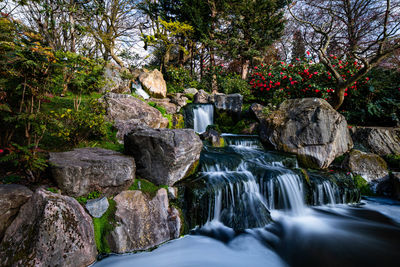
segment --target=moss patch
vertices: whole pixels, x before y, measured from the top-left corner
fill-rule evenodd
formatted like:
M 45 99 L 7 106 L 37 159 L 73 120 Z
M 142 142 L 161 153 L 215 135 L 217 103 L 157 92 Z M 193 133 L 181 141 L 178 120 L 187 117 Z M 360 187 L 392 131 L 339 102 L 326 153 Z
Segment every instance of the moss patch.
M 371 196 L 374 195 L 367 181 L 359 175 L 357 175 L 353 177 L 354 182 L 356 186 L 360 191 L 361 195 Z
M 183 177 L 186 178 L 193 175 L 194 174 L 195 174 L 198 168 L 200 160 L 199 162 L 199 160 L 194 163 L 192 165 L 188 170 L 185 176 Z
M 306 180 L 309 185 L 310 183 L 310 178 L 307 171 L 305 169 L 301 168 L 300 170 L 304 179 Z
M 388 165 L 390 169 L 400 170 L 400 154 L 398 155 L 388 155 L 384 156 L 384 158 Z
M 135 179 L 134 183 L 129 187 L 129 190 L 137 190 L 141 191 L 146 194 L 151 195 L 149 196 L 154 197 L 159 189 L 162 188 L 168 189 L 168 187 L 169 186 L 165 185 L 158 186 L 145 179 Z
M 107 240 L 107 236 L 115 229 L 116 223 L 115 218 L 116 206 L 116 202 L 112 199 L 108 199 L 109 207 L 105 213 L 99 218 L 93 218 L 94 232 L 95 240 L 98 252 L 101 253 L 112 253 L 110 248 Z

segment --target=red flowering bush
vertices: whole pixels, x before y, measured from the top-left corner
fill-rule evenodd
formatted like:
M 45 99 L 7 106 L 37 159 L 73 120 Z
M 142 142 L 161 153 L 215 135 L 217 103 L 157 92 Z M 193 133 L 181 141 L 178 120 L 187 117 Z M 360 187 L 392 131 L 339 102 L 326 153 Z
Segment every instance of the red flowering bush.
M 335 90 L 336 82 L 331 72 L 328 72 L 323 64 L 312 61 L 311 56 L 300 59 L 296 59 L 296 63 L 288 64 L 284 62 L 279 62 L 269 65 L 262 64 L 253 68 L 249 83 L 254 93 L 259 99 L 265 103 L 269 103 L 277 104 L 285 99 L 292 98 L 317 97 L 330 101 Z M 339 59 L 335 56 L 331 55 L 334 63 L 334 67 L 344 79 L 351 77 L 360 67 L 358 61 L 347 61 Z M 369 78 L 365 78 L 360 82 L 355 82 L 351 87 L 346 89 L 345 97 L 351 96 L 359 84 L 368 82 Z M 308 56 L 311 53 L 307 52 Z

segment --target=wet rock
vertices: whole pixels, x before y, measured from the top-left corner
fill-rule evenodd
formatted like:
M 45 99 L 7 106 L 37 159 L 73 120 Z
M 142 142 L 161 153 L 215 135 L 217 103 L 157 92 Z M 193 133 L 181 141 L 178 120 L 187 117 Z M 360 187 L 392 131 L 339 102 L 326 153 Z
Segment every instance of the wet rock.
M 215 108 L 218 110 L 226 111 L 232 114 L 239 115 L 240 115 L 242 107 L 243 100 L 243 96 L 239 94 L 229 94 L 229 95 L 217 93 L 218 94 L 214 94 L 210 95 L 209 99 L 209 103 L 214 103 Z
M 142 83 L 143 89 L 149 93 L 151 97 L 160 98 L 165 98 L 167 94 L 167 88 L 166 83 L 161 72 L 156 69 L 150 72 L 145 72 L 141 73 L 139 77 L 139 81 Z
M 50 153 L 50 160 L 52 174 L 60 189 L 65 193 L 72 196 L 82 196 L 94 191 L 98 191 L 110 195 L 128 188 L 134 181 L 136 168 L 134 159 L 117 152 L 100 148 L 80 148 L 72 151 L 64 152 L 54 152 Z
M 113 252 L 122 253 L 149 249 L 169 240 L 179 237 L 181 223 L 178 211 L 174 208 L 169 206 L 167 192 L 164 188 L 158 190 L 156 196 L 152 197 L 136 190 L 132 191 L 124 191 L 117 195 L 114 199 L 116 203 L 116 209 L 115 218 L 118 226 L 111 232 L 109 240 L 110 247 Z
M 155 103 L 156 105 L 161 107 L 164 108 L 167 114 L 173 114 L 177 113 L 177 106 L 173 103 L 170 102 L 172 101 L 168 98 L 158 99 L 154 98 L 150 98 L 149 100 L 148 98 L 148 103 Z
M 94 236 L 92 220 L 90 216 L 86 214 L 82 206 L 73 198 L 52 193 L 42 189 L 38 189 L 33 195 L 27 203 L 22 206 L 18 215 L 6 232 L 3 241 L 0 245 L 0 266 L 88 266 L 96 260 L 97 252 L 94 240 Z
M 382 156 L 393 154 L 400 154 L 400 128 L 394 128 L 372 127 L 352 127 L 351 134 L 356 146 L 363 148 L 368 151 Z
M 210 100 L 210 95 L 206 92 L 204 90 L 200 90 L 194 95 L 194 99 L 193 103 L 198 104 L 208 104 Z
M 362 152 L 358 150 L 352 150 L 346 157 L 341 167 L 350 171 L 355 174 L 362 176 L 366 181 L 370 182 L 374 182 L 388 178 L 388 170 L 386 162 L 378 155 L 375 154 Z
M 168 129 L 159 129 L 143 128 L 125 136 L 124 142 L 125 146 L 125 153 L 134 157 L 137 165 L 137 172 L 140 177 L 144 178 L 157 185 L 171 185 L 189 175 L 197 165 L 202 147 L 202 142 L 192 129 L 178 129 L 174 130 Z
M 256 103 L 254 103 L 250 106 L 249 110 L 250 114 L 260 122 L 261 122 L 265 119 L 266 119 L 267 116 L 268 115 L 263 112 L 264 108 L 264 106 L 260 104 Z
M 131 92 L 130 87 L 130 81 L 122 78 L 121 73 L 124 71 L 129 71 L 125 69 L 120 69 L 119 67 L 111 65 L 107 65 L 104 71 L 105 85 L 105 86 L 100 89 L 101 94 L 102 93 L 110 92 L 117 93 L 129 93 Z
M 214 129 L 210 127 L 209 126 L 205 132 L 200 135 L 201 139 L 207 141 L 214 147 L 224 147 L 225 145 L 224 139 L 219 133 L 219 132 Z
M 146 103 L 130 95 L 108 93 L 101 98 L 101 101 L 105 104 L 106 110 L 106 119 L 114 123 L 114 127 L 118 130 L 117 137 L 119 140 L 123 140 L 123 136 L 140 125 L 144 124 L 152 128 L 164 128 L 168 127 L 168 119 L 163 117 L 160 111 L 150 106 Z
M 10 225 L 14 219 L 17 215 L 21 206 L 27 202 L 32 195 L 34 193 L 26 187 L 21 185 L 7 184 L 3 184 L 5 185 L 0 185 L 0 241 L 1 241 L 6 230 Z
M 173 200 L 177 199 L 178 195 L 178 189 L 175 187 L 168 187 L 168 198 Z
M 85 206 L 86 209 L 91 216 L 96 218 L 100 218 L 107 210 L 109 206 L 109 203 L 106 197 L 104 197 L 102 198 L 88 200 Z
M 400 172 L 392 172 L 392 178 L 391 176 L 393 183 L 393 197 L 397 199 L 398 200 L 400 200 Z
M 348 130 L 346 121 L 344 117 L 333 109 L 325 100 L 316 98 L 305 98 L 303 99 L 297 99 L 287 100 L 282 103 L 278 110 L 274 111 L 264 120 L 265 126 L 265 132 L 260 132 L 260 137 L 264 143 L 275 148 L 277 150 L 297 154 L 298 158 L 302 164 L 308 167 L 321 168 L 327 168 L 335 158 L 347 152 L 354 146 Z
M 254 122 L 250 124 L 249 125 L 249 126 L 242 130 L 241 133 L 241 134 L 245 134 L 250 135 L 257 134 L 260 127 L 259 128 L 259 124 L 258 122 Z

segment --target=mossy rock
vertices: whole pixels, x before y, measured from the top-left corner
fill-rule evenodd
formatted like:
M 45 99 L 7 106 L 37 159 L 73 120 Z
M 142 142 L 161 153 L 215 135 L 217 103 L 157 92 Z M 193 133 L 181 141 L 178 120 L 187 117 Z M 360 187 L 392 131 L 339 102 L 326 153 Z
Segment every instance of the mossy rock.
M 93 218 L 94 232 L 95 240 L 98 252 L 101 254 L 108 254 L 112 252 L 109 245 L 108 237 L 111 232 L 115 229 L 116 225 L 115 217 L 116 207 L 116 202 L 112 199 L 108 199 L 109 207 L 105 213 L 99 218 Z

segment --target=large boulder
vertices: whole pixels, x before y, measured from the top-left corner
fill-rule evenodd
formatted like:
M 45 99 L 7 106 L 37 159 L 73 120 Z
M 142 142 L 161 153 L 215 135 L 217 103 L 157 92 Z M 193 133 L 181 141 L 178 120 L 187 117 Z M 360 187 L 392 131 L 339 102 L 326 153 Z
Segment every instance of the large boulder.
M 389 174 L 387 165 L 385 161 L 378 155 L 370 153 L 366 153 L 358 150 L 353 149 L 346 157 L 342 164 L 342 168 L 346 169 L 357 175 L 362 176 L 367 182 L 371 183 L 381 181 L 389 178 L 388 174 Z
M 7 230 L 0 246 L 0 266 L 88 266 L 96 260 L 97 252 L 96 246 L 94 240 L 94 231 L 91 217 L 86 213 L 81 205 L 73 198 L 52 193 L 42 189 L 38 189 L 33 195 L 28 202 L 21 207 L 18 215 Z
M 144 124 L 152 128 L 164 128 L 168 127 L 168 119 L 164 117 L 159 110 L 150 106 L 146 103 L 130 95 L 108 93 L 101 98 L 101 101 L 105 104 L 106 110 L 106 117 L 109 121 L 114 122 L 114 126 L 118 129 L 117 138 L 122 141 L 124 135 L 140 125 Z
M 305 98 L 303 99 L 293 99 L 284 101 L 277 110 L 268 115 L 264 122 L 266 126 L 266 133 L 260 136 L 263 142 L 273 147 L 277 150 L 297 154 L 298 158 L 302 164 L 308 167 L 321 168 L 327 168 L 335 158 L 347 152 L 354 146 L 348 130 L 347 123 L 344 117 L 333 109 L 325 100 L 317 98 Z
M 101 93 L 111 92 L 116 93 L 129 93 L 131 92 L 130 87 L 130 80 L 128 79 L 123 79 L 122 74 L 124 71 L 128 72 L 128 70 L 126 69 L 120 69 L 119 67 L 111 65 L 107 65 L 104 71 L 105 84 L 100 90 Z
M 166 83 L 161 72 L 156 69 L 150 72 L 144 72 L 140 74 L 139 79 L 143 87 L 143 89 L 147 91 L 150 95 L 151 96 L 157 98 L 165 98 L 167 94 L 167 88 Z
M 140 191 L 124 191 L 117 195 L 114 199 L 116 203 L 116 209 L 115 218 L 117 226 L 110 234 L 108 239 L 111 251 L 118 253 L 123 253 L 149 249 L 169 240 L 178 238 L 180 233 L 181 223 L 178 211 L 174 208 L 169 206 L 167 191 L 161 187 L 153 198 Z
M 372 127 L 352 127 L 351 132 L 354 143 L 361 148 L 365 149 L 370 152 L 383 156 L 391 154 L 400 154 L 400 128 L 394 128 Z
M 50 153 L 50 160 L 52 174 L 60 189 L 65 193 L 72 196 L 82 196 L 94 191 L 98 191 L 108 195 L 116 193 L 126 189 L 134 182 L 136 168 L 134 159 L 117 152 L 100 148 L 79 148 L 72 151 L 64 152 L 54 152 Z
M 125 153 L 132 155 L 135 159 L 137 166 L 137 172 L 139 176 L 148 180 L 157 185 L 171 185 L 189 175 L 197 165 L 202 147 L 202 142 L 192 129 L 159 129 L 143 128 L 130 133 L 124 137 Z
M 393 190 L 392 194 L 394 195 L 392 196 L 398 200 L 400 200 L 400 172 L 392 172 L 392 176 Z
M 21 185 L 6 184 L 4 185 L 0 185 L 0 243 L 2 239 L 5 232 L 8 227 L 12 222 L 17 215 L 19 210 L 21 206 L 27 202 L 32 195 L 34 193 L 26 187 Z
M 225 94 L 218 93 L 210 95 L 209 100 L 210 103 L 214 103 L 215 108 L 218 110 L 226 111 L 231 113 L 234 114 L 239 115 L 241 112 L 243 100 L 243 96 L 239 94 L 231 94 L 227 95 Z

